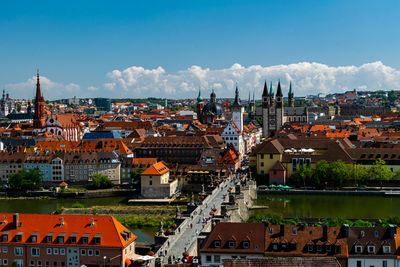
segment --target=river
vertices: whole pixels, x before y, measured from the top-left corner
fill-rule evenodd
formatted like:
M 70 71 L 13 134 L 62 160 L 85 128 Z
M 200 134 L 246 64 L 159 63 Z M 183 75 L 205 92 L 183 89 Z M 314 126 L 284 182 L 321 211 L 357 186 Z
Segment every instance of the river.
M 250 214 L 266 214 L 268 213 L 279 214 L 285 217 L 322 218 L 331 218 L 340 217 L 354 219 L 358 218 L 362 219 L 381 218 L 386 218 L 394 216 L 400 216 L 400 197 L 368 196 L 348 196 L 326 195 L 259 195 L 256 204 L 268 206 L 270 209 L 254 210 Z
M 127 204 L 128 198 L 125 196 L 121 197 L 96 198 L 84 199 L 0 199 L 0 212 L 5 213 L 28 213 L 49 214 L 53 212 L 58 208 L 64 207 L 69 209 L 75 203 L 82 203 L 85 207 L 100 206 L 111 206 L 122 205 Z M 136 242 L 152 242 L 154 233 L 157 229 L 149 228 L 144 228 L 140 229 L 130 229 L 137 237 Z

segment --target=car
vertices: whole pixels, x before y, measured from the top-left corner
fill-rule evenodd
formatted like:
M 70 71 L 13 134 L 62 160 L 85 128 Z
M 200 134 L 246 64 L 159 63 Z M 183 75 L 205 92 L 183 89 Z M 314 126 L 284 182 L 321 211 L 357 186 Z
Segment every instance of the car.
M 361 185 L 357 187 L 357 190 L 366 190 L 367 188 L 367 186 L 365 185 Z

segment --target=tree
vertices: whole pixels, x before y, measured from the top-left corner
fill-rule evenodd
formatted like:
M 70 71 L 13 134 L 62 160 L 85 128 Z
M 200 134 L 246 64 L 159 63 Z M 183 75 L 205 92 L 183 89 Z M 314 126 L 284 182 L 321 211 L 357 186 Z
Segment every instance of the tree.
M 386 166 L 386 162 L 384 160 L 380 159 L 378 160 L 376 160 L 374 164 L 367 169 L 367 172 L 369 176 L 369 179 L 376 180 L 389 180 L 393 178 L 393 172 Z
M 137 169 L 139 170 L 131 171 L 131 179 L 134 181 L 140 181 L 141 175 L 144 171 L 144 169 Z
M 24 191 L 28 190 L 32 190 L 39 189 L 42 185 L 43 176 L 42 172 L 38 169 L 23 169 L 19 171 L 10 175 L 9 182 L 10 188 L 14 190 Z
M 297 186 L 306 186 L 306 182 L 309 183 L 313 183 L 313 181 L 311 181 L 311 179 L 313 175 L 313 170 L 305 166 L 303 166 L 301 167 L 296 169 L 294 173 L 290 176 L 290 181 Z
M 97 189 L 103 189 L 112 187 L 113 184 L 106 175 L 100 174 L 94 174 L 91 176 L 92 180 L 92 186 Z

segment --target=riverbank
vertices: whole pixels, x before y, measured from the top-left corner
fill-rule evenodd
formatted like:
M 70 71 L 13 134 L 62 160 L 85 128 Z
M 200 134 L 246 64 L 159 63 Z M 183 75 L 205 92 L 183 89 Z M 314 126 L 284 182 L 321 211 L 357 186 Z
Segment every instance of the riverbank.
M 400 191 L 388 190 L 314 190 L 296 189 L 284 190 L 258 189 L 257 192 L 258 195 L 272 194 L 275 195 L 328 195 L 337 195 L 360 196 L 386 196 L 390 197 L 395 196 L 400 196 Z

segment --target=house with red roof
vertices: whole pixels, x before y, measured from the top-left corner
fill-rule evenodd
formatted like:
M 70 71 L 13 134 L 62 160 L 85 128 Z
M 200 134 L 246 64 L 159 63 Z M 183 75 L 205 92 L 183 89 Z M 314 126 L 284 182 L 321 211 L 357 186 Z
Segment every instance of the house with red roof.
M 176 192 L 178 185 L 178 181 L 175 179 L 170 179 L 170 170 L 164 162 L 160 161 L 152 165 L 144 171 L 141 175 L 141 196 L 144 198 L 156 199 L 169 198 Z
M 140 256 L 135 254 L 135 235 L 111 216 L 71 215 L 20 214 L 0 214 L 1 221 L 0 224 L 0 242 L 2 250 L 1 257 L 1 265 L 8 266 L 15 262 L 19 266 L 69 267 L 90 266 L 129 266 L 135 258 Z

